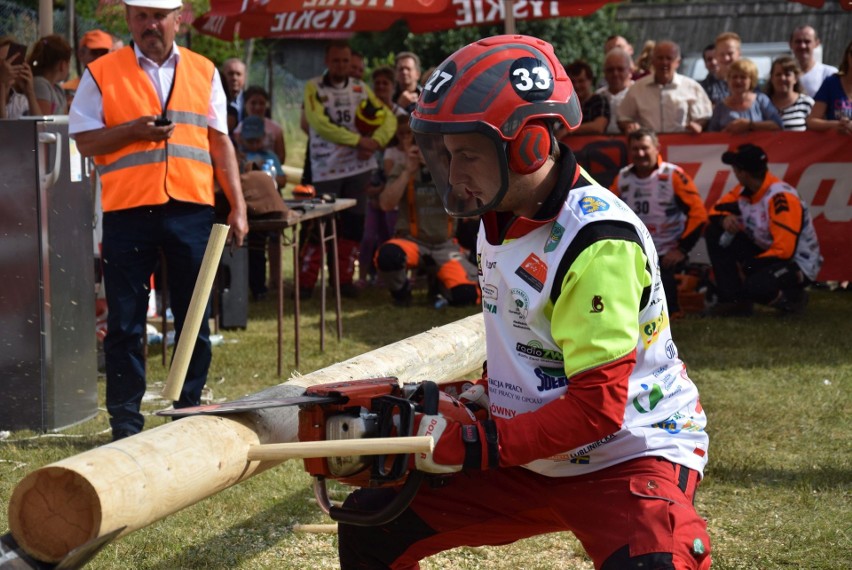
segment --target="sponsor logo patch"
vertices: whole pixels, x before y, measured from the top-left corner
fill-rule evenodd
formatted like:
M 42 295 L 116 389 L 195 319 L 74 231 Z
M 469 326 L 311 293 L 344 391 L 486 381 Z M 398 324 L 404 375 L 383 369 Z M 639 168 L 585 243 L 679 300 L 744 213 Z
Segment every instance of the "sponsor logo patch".
M 513 305 L 509 305 L 508 312 L 514 316 L 513 324 L 522 328 L 528 328 L 526 321 L 530 304 L 529 298 L 526 292 L 521 289 L 512 289 L 511 294 L 514 302 Z
M 544 261 L 533 253 L 531 253 L 514 273 L 517 275 L 538 292 L 541 292 L 547 276 L 547 266 Z
M 634 397 L 633 402 L 632 402 L 635 409 L 642 414 L 652 411 L 664 397 L 662 389 L 658 384 L 654 383 L 652 387 L 647 386 L 646 384 L 641 384 L 641 386 L 644 390 L 649 391 L 647 397 L 646 408 L 640 400 L 640 396 L 644 396 L 644 393 Z
M 492 299 L 496 301 L 498 298 L 498 287 L 490 284 L 486 284 L 482 286 L 482 297 L 485 298 Z
M 591 196 L 586 196 L 580 201 L 579 206 L 584 214 L 589 214 L 595 212 L 608 210 L 610 207 L 609 203 L 599 198 Z
M 603 312 L 604 308 L 604 304 L 601 296 L 595 295 L 592 299 L 591 304 L 591 308 L 590 313 L 599 313 Z
M 568 381 L 563 368 L 547 368 L 541 367 L 534 370 L 536 376 L 540 382 L 536 389 L 540 392 L 544 392 L 568 386 Z
M 544 348 L 541 342 L 537 340 L 531 340 L 526 344 L 520 343 L 516 343 L 516 351 L 522 355 L 527 357 L 559 362 L 565 361 L 563 355 L 559 350 Z
M 646 349 L 658 341 L 662 332 L 669 326 L 668 315 L 664 312 L 657 317 L 640 325 L 640 330 L 644 346 Z
M 565 230 L 560 224 L 554 222 L 553 226 L 544 247 L 544 252 L 547 253 L 554 251 L 562 238 L 564 234 Z

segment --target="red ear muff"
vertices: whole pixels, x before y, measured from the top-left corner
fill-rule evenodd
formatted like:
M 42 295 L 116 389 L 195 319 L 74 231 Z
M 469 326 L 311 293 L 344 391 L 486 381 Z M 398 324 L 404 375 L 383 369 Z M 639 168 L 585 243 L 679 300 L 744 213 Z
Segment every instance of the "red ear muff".
M 545 162 L 551 151 L 551 134 L 549 128 L 541 122 L 533 121 L 523 127 L 516 137 L 508 143 L 506 151 L 510 169 L 519 174 L 530 174 L 539 169 Z

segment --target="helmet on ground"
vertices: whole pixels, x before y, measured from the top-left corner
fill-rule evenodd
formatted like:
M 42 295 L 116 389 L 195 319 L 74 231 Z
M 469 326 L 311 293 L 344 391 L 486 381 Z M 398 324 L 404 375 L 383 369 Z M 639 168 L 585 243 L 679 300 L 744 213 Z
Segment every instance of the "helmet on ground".
M 542 166 L 549 156 L 553 142 L 553 128 L 560 123 L 570 131 L 581 124 L 580 104 L 570 81 L 550 44 L 533 37 L 517 35 L 503 35 L 484 39 L 461 48 L 437 67 L 424 87 L 411 118 L 411 126 L 448 214 L 461 217 L 473 216 L 486 212 L 499 204 L 508 189 L 509 170 L 522 174 L 533 172 Z M 451 157 L 443 140 L 446 135 L 473 133 L 483 135 L 497 154 L 501 172 L 501 185 L 494 198 L 487 202 L 462 190 L 454 192 L 449 179 Z

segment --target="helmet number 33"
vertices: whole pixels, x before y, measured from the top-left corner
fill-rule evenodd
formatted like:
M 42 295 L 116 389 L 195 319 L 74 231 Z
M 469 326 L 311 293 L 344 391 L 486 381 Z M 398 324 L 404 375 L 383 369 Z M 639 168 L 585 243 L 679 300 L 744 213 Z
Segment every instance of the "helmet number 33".
M 515 60 L 511 66 L 510 73 L 512 85 L 516 93 L 523 99 L 529 101 L 545 100 L 549 98 L 554 88 L 554 80 L 551 68 L 544 62 L 534 57 L 523 57 Z
M 522 68 L 518 68 L 513 71 L 513 75 L 516 80 L 515 87 L 518 91 L 526 92 L 533 89 L 544 90 L 548 90 L 551 85 L 551 76 L 549 71 L 546 67 L 538 66 L 531 69 Z

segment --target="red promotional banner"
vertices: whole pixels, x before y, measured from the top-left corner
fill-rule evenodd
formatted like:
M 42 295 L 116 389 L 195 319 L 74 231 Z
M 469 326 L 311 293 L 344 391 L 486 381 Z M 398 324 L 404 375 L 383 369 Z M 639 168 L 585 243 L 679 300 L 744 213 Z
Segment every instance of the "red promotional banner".
M 283 38 L 328 37 L 323 34 L 350 34 L 356 32 L 386 30 L 400 17 L 392 13 L 369 13 L 365 11 L 324 9 L 273 13 L 257 10 L 232 15 L 209 12 L 196 19 L 193 24 L 201 33 L 229 41 L 238 36 L 242 39 L 253 38 Z
M 771 171 L 794 187 L 809 207 L 825 261 L 819 276 L 820 280 L 852 280 L 852 155 L 850 151 L 850 138 L 836 133 L 805 132 L 764 133 L 736 136 L 718 133 L 659 135 L 663 159 L 681 166 L 694 180 L 708 208 L 738 183 L 730 168 L 721 161 L 721 154 L 747 142 L 759 145 L 766 151 Z M 563 139 L 576 154 L 579 162 L 597 181 L 608 187 L 621 167 L 629 162 L 625 137 L 600 137 L 567 137 Z M 695 261 L 707 262 L 702 243 L 690 257 Z
M 267 0 L 266 11 L 279 12 L 301 10 L 328 9 L 340 9 L 397 12 L 404 11 L 412 13 L 435 13 L 445 9 L 450 0 Z
M 453 0 L 444 12 L 408 19 L 409 29 L 414 33 L 424 33 L 476 25 L 494 24 L 505 21 L 505 3 L 501 0 Z M 605 5 L 616 3 L 611 0 L 536 1 L 516 0 L 513 4 L 512 14 L 516 20 L 531 20 L 567 17 L 580 17 L 590 15 Z
M 268 0 L 211 0 L 211 10 L 195 20 L 194 25 L 201 33 L 230 41 L 237 35 L 241 38 L 285 38 L 328 37 L 357 32 L 379 32 L 387 30 L 396 20 L 405 19 L 412 33 L 424 33 L 485 24 L 497 24 L 505 21 L 505 4 L 502 0 L 412 0 L 408 2 L 379 0 Z M 587 16 L 607 4 L 616 3 L 610 0 L 535 1 L 528 0 L 516 0 L 512 5 L 512 14 L 516 20 L 527 20 Z M 280 6 L 301 5 L 303 9 L 277 11 Z

